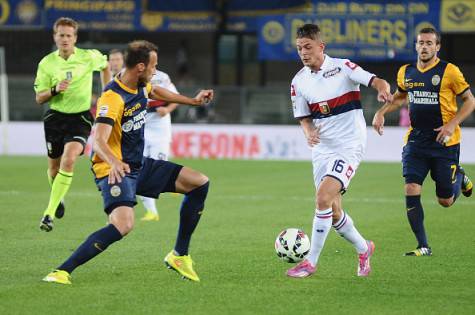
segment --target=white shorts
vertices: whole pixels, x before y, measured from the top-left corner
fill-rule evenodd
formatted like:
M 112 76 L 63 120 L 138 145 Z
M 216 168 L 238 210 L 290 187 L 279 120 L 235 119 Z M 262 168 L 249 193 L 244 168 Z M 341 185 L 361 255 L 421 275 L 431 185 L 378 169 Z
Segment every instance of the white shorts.
M 342 185 L 342 191 L 346 191 L 346 190 L 358 167 L 362 158 L 362 152 L 354 152 L 354 153 L 342 155 L 343 154 L 319 155 L 314 155 L 312 160 L 313 164 L 313 173 L 315 185 L 317 190 L 324 177 L 329 176 L 338 180 Z
M 163 160 L 168 161 L 169 156 L 170 152 L 170 147 L 171 143 L 168 141 L 145 141 L 145 143 L 143 155 L 150 158 L 157 160 Z

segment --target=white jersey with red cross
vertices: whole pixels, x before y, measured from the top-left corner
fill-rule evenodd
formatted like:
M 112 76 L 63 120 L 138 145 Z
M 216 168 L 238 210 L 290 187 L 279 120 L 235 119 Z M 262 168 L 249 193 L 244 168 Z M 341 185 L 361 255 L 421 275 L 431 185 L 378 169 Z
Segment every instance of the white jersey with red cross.
M 320 127 L 320 143 L 312 148 L 313 154 L 327 154 L 342 153 L 346 150 L 351 151 L 357 150 L 363 153 L 366 146 L 366 125 L 360 100 L 360 83 L 369 87 L 375 75 L 364 70 L 347 59 L 332 58 L 325 54 L 324 61 L 319 71 L 313 71 L 307 67 L 302 68 L 294 77 L 291 84 L 291 95 L 294 117 L 298 118 L 311 117 L 315 125 Z

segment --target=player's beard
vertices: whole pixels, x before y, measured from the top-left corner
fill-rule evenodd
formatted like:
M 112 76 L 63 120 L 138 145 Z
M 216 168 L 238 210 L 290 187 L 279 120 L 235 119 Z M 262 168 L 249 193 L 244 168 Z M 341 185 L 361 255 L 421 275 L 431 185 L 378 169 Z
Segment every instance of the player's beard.
M 425 63 L 429 61 L 434 58 L 435 54 L 436 53 L 430 54 L 431 53 L 426 53 L 426 57 L 422 57 L 422 55 L 419 56 L 419 59 L 423 62 Z

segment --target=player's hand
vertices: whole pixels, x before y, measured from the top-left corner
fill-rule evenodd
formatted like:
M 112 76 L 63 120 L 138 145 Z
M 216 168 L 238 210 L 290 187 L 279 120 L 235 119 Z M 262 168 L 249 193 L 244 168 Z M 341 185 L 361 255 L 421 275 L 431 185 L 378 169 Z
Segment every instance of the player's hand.
M 306 131 L 306 136 L 308 145 L 312 147 L 313 146 L 318 145 L 316 144 L 320 143 L 320 132 L 321 126 L 319 125 L 318 124 L 315 128 L 307 132 Z
M 387 102 L 391 103 L 393 100 L 393 95 L 391 94 L 389 86 L 386 88 L 378 91 L 377 100 L 382 103 L 386 103 Z
M 206 105 L 210 103 L 213 99 L 214 97 L 214 91 L 212 90 L 201 90 L 195 97 L 194 99 L 197 100 L 199 105 Z
M 383 135 L 384 130 L 384 126 L 385 120 L 384 115 L 378 112 L 376 112 L 373 119 L 372 124 L 373 127 L 379 135 Z
M 66 91 L 68 89 L 70 82 L 69 80 L 64 80 L 60 82 L 56 85 L 56 91 L 59 93 Z
M 436 141 L 441 144 L 444 145 L 449 141 L 455 130 L 456 124 L 454 124 L 450 122 L 448 122 L 448 123 L 438 128 L 434 129 L 434 131 L 438 131 L 438 133 L 436 137 Z
M 156 111 L 160 117 L 164 117 L 165 116 L 170 112 L 168 108 L 164 106 L 161 106 L 156 108 Z
M 122 178 L 128 173 L 130 173 L 130 168 L 128 164 L 123 162 L 119 160 L 114 160 L 111 165 L 111 169 L 109 173 L 108 182 L 110 184 L 120 183 L 122 182 Z

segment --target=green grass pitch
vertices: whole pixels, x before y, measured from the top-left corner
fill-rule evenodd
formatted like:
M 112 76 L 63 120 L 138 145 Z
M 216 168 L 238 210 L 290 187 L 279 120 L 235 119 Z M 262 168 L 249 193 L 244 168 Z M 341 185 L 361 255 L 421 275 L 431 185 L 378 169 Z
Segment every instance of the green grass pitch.
M 163 195 L 158 204 L 161 217 L 160 222 L 140 222 L 144 208 L 137 206 L 135 229 L 131 234 L 73 273 L 73 286 L 64 286 L 44 283 L 39 280 L 57 266 L 92 232 L 105 225 L 106 221 L 99 192 L 95 188 L 87 159 L 82 158 L 76 169 L 72 187 L 66 199 L 67 210 L 64 219 L 55 221 L 53 233 L 40 232 L 38 225 L 48 197 L 45 157 L 0 157 L 0 314 L 475 314 L 475 196 L 469 199 L 462 196 L 452 208 L 443 208 L 436 203 L 433 183 L 427 178 L 423 196 L 429 240 L 434 252 L 434 257 L 402 257 L 403 253 L 414 248 L 416 244 L 406 219 L 400 164 L 362 163 L 343 200 L 344 207 L 351 215 L 361 233 L 375 242 L 377 252 L 372 260 L 373 272 L 369 278 L 356 278 L 357 259 L 353 247 L 332 231 L 329 235 L 315 275 L 303 280 L 286 278 L 285 271 L 292 266 L 279 260 L 274 251 L 274 241 L 279 231 L 287 227 L 298 227 L 310 234 L 314 208 L 314 192 L 310 162 L 189 160 L 180 162 L 205 173 L 211 178 L 211 189 L 203 216 L 192 241 L 191 252 L 201 283 L 186 282 L 175 273 L 166 269 L 162 260 L 174 244 L 178 222 L 178 208 L 182 197 L 175 195 Z M 475 177 L 475 165 L 466 166 L 467 173 Z

